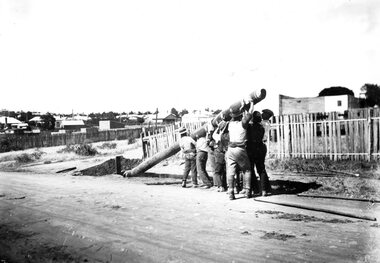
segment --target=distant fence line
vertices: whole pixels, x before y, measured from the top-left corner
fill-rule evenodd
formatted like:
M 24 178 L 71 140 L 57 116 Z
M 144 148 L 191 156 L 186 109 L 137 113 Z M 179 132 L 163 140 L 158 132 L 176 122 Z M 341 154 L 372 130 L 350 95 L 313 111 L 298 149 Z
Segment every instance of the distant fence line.
M 331 160 L 341 160 L 345 159 L 356 160 L 380 160 L 380 109 L 359 109 L 350 111 L 346 114 L 345 119 L 339 114 L 335 112 L 327 113 L 317 113 L 275 116 L 272 120 L 268 145 L 268 156 L 272 158 L 284 159 L 287 158 L 301 158 L 305 159 L 318 158 L 327 158 Z M 179 140 L 179 136 L 176 130 L 180 126 L 174 125 L 159 130 L 157 134 L 152 134 L 145 132 L 142 138 L 143 142 L 143 151 L 144 157 L 149 157 L 163 150 Z M 199 123 L 187 124 L 190 131 L 194 131 L 205 123 Z
M 76 144 L 80 144 L 86 142 L 92 142 L 107 141 L 116 140 L 139 139 L 141 135 L 142 130 L 141 126 L 136 128 L 117 129 L 105 130 L 89 129 L 84 132 L 57 133 L 45 132 L 38 134 L 1 134 L 0 139 L 8 139 L 12 144 L 14 146 L 21 149 L 35 148 L 56 146 L 65 145 Z M 150 128 L 147 130 L 151 130 L 154 128 Z

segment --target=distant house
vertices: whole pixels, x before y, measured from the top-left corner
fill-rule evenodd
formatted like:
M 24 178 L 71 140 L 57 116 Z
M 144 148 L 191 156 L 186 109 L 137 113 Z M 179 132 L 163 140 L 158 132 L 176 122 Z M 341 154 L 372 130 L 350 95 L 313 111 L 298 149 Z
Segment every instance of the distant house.
M 297 98 L 281 95 L 279 95 L 279 114 L 282 115 L 296 114 L 309 113 L 332 112 L 338 112 L 343 114 L 347 110 L 356 108 L 360 108 L 360 99 L 350 95 L 320 96 L 322 97 L 309 97 Z
M 157 119 L 157 123 L 167 124 L 174 123 L 181 120 L 181 118 L 171 113 L 159 113 L 157 116 L 157 118 L 155 114 L 147 115 L 145 118 L 145 123 L 155 123 Z
M 81 128 L 85 128 L 86 126 L 83 120 L 73 120 L 65 119 L 67 120 L 62 120 L 59 128 L 66 130 L 80 130 Z
M 99 123 L 99 130 L 105 130 L 121 128 L 125 128 L 125 125 L 126 124 L 115 121 L 109 120 L 100 120 Z
M 19 120 L 12 117 L 1 116 L 0 119 L 0 129 L 26 129 L 28 128 L 28 124 L 20 121 Z

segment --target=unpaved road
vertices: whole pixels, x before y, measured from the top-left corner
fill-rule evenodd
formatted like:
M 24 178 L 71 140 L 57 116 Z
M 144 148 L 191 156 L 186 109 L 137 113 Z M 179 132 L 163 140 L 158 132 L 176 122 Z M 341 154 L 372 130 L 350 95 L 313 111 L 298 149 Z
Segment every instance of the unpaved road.
M 99 177 L 76 177 L 65 174 L 20 173 L 0 172 L 0 262 L 380 262 L 380 229 L 377 222 L 361 220 L 323 213 L 285 207 L 257 202 L 252 199 L 239 198 L 230 202 L 225 194 L 210 190 L 189 188 L 183 189 L 178 184 L 170 185 L 144 185 L 141 180 L 124 178 L 114 175 Z M 363 203 L 361 208 L 378 210 L 376 206 Z

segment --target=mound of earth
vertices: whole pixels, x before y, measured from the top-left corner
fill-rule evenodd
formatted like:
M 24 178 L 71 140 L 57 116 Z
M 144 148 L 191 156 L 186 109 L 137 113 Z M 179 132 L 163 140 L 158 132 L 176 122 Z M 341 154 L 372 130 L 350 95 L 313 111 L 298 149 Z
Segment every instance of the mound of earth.
M 117 173 L 116 172 L 116 163 L 115 159 L 110 159 L 98 165 L 93 166 L 79 171 L 73 175 L 100 176 Z M 121 158 L 121 169 L 124 170 L 129 170 L 135 167 L 141 163 L 143 161 L 140 159 L 129 159 L 122 157 Z

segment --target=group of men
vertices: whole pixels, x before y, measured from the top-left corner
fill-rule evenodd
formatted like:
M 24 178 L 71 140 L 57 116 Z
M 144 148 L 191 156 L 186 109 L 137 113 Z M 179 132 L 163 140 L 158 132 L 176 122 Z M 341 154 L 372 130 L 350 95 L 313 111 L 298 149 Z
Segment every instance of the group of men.
M 266 140 L 267 142 L 270 125 L 270 119 L 273 115 L 272 110 L 254 111 L 254 102 L 250 102 L 248 110 L 239 109 L 231 110 L 228 116 L 223 116 L 217 127 L 214 127 L 210 124 L 207 129 L 207 135 L 200 137 L 192 138 L 184 127 L 180 128 L 179 131 L 181 137 L 179 142 L 184 159 L 184 168 L 182 182 L 182 187 L 186 187 L 187 179 L 191 171 L 192 182 L 194 187 L 210 188 L 214 186 L 221 192 L 227 191 L 230 200 L 235 200 L 235 192 L 239 192 L 249 199 L 254 195 L 259 195 L 266 196 L 271 190 L 269 179 L 265 167 L 265 159 L 267 151 Z M 209 153 L 213 153 L 214 158 L 210 158 L 213 162 L 213 179 L 211 179 L 206 170 L 206 165 Z M 260 178 L 260 184 L 256 176 L 255 169 Z M 198 174 L 202 184 L 198 186 Z M 242 191 L 238 186 L 242 183 Z

